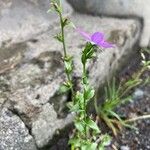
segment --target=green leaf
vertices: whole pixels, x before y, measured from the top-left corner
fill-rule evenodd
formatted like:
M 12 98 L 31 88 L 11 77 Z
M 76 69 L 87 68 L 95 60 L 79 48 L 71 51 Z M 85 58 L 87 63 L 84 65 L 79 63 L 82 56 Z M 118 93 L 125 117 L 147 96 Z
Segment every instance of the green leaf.
M 94 46 L 90 43 L 88 42 L 85 47 L 83 51 L 82 50 L 82 55 L 81 59 L 83 64 L 86 64 L 87 59 L 91 59 L 93 57 L 94 53 Z
M 66 104 L 69 109 L 71 110 L 72 109 L 74 105 L 73 102 L 69 102 Z
M 77 113 L 84 112 L 86 111 L 81 108 L 79 103 L 73 104 L 73 102 L 69 102 L 68 101 L 67 106 L 70 110 L 70 112 L 76 112 Z M 80 115 L 81 115 L 81 114 L 80 113 Z
M 90 149 L 88 150 L 96 150 L 97 146 L 97 143 L 91 143 L 90 147 L 89 145 Z
M 66 72 L 70 74 L 73 70 L 73 64 L 72 59 L 68 58 L 68 60 L 65 59 L 64 64 L 65 64 L 65 68 Z
M 61 33 L 59 33 L 55 36 L 53 37 L 56 38 L 59 42 L 63 42 L 63 38 Z
M 71 88 L 64 84 L 60 86 L 59 93 L 65 93 L 69 91 L 70 89 Z
M 129 101 L 133 101 L 132 98 L 132 96 L 128 96 L 124 98 L 123 97 L 120 103 L 123 104 L 125 104 L 129 102 Z
M 84 100 L 83 93 L 80 93 L 78 90 L 75 96 L 75 102 L 80 104 L 81 106 L 84 102 Z
M 73 65 L 69 62 L 65 62 L 65 69 L 67 73 L 71 73 L 73 69 L 72 66 Z
M 76 26 L 72 23 L 74 22 L 70 22 L 68 25 L 68 26 L 73 28 L 76 29 Z
M 86 58 L 89 59 L 93 58 L 94 56 L 94 49 L 92 47 L 91 50 L 86 54 Z
M 63 21 L 62 26 L 63 24 L 63 28 L 64 27 L 70 24 L 70 20 L 69 22 L 68 18 L 64 18 Z
M 120 102 L 120 99 L 106 99 L 105 102 L 104 102 L 102 107 L 103 111 L 113 110 L 117 107 Z
M 106 135 L 102 135 L 101 139 L 102 137 L 102 139 L 98 147 L 98 150 L 105 150 L 105 146 L 109 145 L 112 139 L 108 134 L 104 134 Z
M 82 59 L 82 64 L 86 64 L 86 56 L 83 52 L 82 54 L 81 61 Z
M 68 81 L 69 82 L 65 82 L 60 86 L 59 91 L 59 93 L 62 93 L 60 94 L 65 93 L 71 89 L 72 85 L 72 83 Z
M 102 134 L 102 139 L 101 143 L 105 146 L 106 146 L 110 143 L 112 139 L 111 136 L 107 135 L 109 134 L 104 134 L 103 136 Z
M 135 86 L 141 81 L 139 79 L 131 80 L 133 79 L 129 80 L 125 83 L 126 88 L 127 87 L 131 87 L 135 85 Z
M 88 147 L 84 144 L 81 145 L 81 150 L 86 150 L 87 148 Z
M 53 8 L 56 12 L 61 13 L 62 12 L 61 3 L 60 5 L 60 0 L 51 0 L 51 8 Z
M 83 122 L 79 120 L 77 121 L 75 121 L 75 126 L 78 131 L 83 132 L 84 132 L 84 126 L 85 126 Z
M 87 126 L 88 126 L 92 129 L 96 131 L 98 133 L 100 133 L 100 131 L 97 125 L 94 121 L 89 118 L 87 118 L 86 122 Z
M 97 143 L 96 143 L 86 142 L 88 143 L 83 143 L 81 146 L 81 150 L 96 150 L 97 146 Z
M 88 82 L 88 78 L 85 76 L 84 75 L 82 79 L 83 83 L 83 84 L 87 84 Z
M 93 90 L 90 86 L 86 86 L 84 87 L 85 91 L 84 94 L 84 98 L 87 100 L 89 100 L 94 97 L 95 92 L 94 88 Z
M 71 56 L 66 56 L 64 59 L 64 61 L 69 62 L 73 60 L 73 57 Z
M 73 146 L 77 148 L 78 147 L 80 147 L 81 143 L 79 142 L 81 142 L 79 138 L 73 138 L 69 140 L 69 144 L 71 145 L 75 145 Z
M 80 109 L 80 107 L 78 103 L 74 105 L 70 108 L 71 113 L 72 112 L 75 112 L 80 113 L 78 112 L 83 112 L 85 110 Z
M 97 143 L 91 143 L 87 145 L 87 149 L 85 150 L 96 150 L 97 146 Z
M 59 5 L 60 7 L 60 0 L 51 0 L 51 3 L 55 3 Z
M 98 150 L 105 150 L 104 146 L 101 144 L 100 146 L 99 144 Z

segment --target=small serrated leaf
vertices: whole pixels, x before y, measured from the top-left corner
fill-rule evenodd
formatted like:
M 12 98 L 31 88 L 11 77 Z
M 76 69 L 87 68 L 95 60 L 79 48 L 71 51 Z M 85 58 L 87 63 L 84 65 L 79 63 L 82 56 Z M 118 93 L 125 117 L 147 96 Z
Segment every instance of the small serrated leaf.
M 82 58 L 81 59 L 83 64 L 85 64 L 87 60 L 88 59 L 89 59 L 93 58 L 94 54 L 95 50 L 94 52 L 94 47 L 91 43 L 87 43 L 83 51 L 82 52 Z
M 73 138 L 69 140 L 69 144 L 74 145 L 74 147 L 80 147 L 80 142 L 81 142 L 79 138 Z
M 51 0 L 51 7 L 54 8 L 55 11 L 59 13 L 63 12 L 62 11 L 61 4 L 60 5 L 60 0 Z
M 59 42 L 63 42 L 63 38 L 61 33 L 59 33 L 55 36 L 53 37 L 56 38 Z
M 102 141 L 101 139 L 101 145 L 104 145 L 102 147 L 110 145 L 112 139 L 111 136 L 107 135 L 109 134 L 105 134 L 101 136 Z
M 73 70 L 73 65 L 71 60 L 69 61 L 64 61 L 65 67 L 66 72 L 70 74 Z
M 79 104 L 77 104 L 73 105 L 70 109 L 71 112 L 77 112 L 78 113 L 83 111 L 82 109 L 81 111 Z
M 79 100 L 81 104 L 82 103 L 84 102 L 83 93 L 80 93 L 78 90 L 75 96 L 75 102 L 79 102 Z
M 73 27 L 75 30 L 76 28 L 76 26 L 72 23 L 74 22 L 70 22 L 68 26 Z
M 85 90 L 84 97 L 86 100 L 89 100 L 94 97 L 95 92 L 94 88 L 93 90 L 90 86 L 85 86 Z
M 61 85 L 59 89 L 59 93 L 65 93 L 70 90 L 70 87 L 69 87 L 64 84 L 62 85 Z
M 81 121 L 76 121 L 75 124 L 76 129 L 80 131 L 80 132 L 84 132 L 84 126 L 85 126 L 83 122 Z
M 70 22 L 68 18 L 64 18 L 62 23 L 63 27 L 64 27 L 70 24 Z
M 88 150 L 96 150 L 98 144 L 96 143 L 91 143 L 90 147 L 89 145 L 90 149 Z
M 69 102 L 66 104 L 69 109 L 72 109 L 73 105 L 73 102 Z
M 87 142 L 83 142 L 81 145 L 81 150 L 96 150 L 97 146 L 97 143 L 93 143 L 89 142 L 85 141 Z
M 87 118 L 86 122 L 87 126 L 88 126 L 94 130 L 98 133 L 100 133 L 100 131 L 97 125 L 94 121 L 89 118 Z

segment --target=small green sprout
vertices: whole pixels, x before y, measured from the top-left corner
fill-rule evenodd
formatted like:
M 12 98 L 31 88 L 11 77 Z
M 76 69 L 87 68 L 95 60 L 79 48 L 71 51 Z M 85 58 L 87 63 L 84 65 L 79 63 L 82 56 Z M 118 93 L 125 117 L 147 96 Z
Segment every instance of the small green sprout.
M 126 103 L 127 101 L 128 103 L 131 98 L 131 96 L 128 96 L 131 90 L 140 85 L 146 82 L 141 79 L 142 74 L 146 71 L 149 71 L 150 69 L 150 61 L 146 60 L 146 58 L 143 52 L 141 52 L 141 59 L 142 57 L 141 65 L 142 65 L 140 69 L 135 73 L 133 74 L 131 78 L 126 81 L 121 81 L 118 87 L 116 86 L 116 82 L 114 78 L 111 85 L 110 83 L 109 85 L 109 81 L 107 87 L 105 87 L 105 100 L 103 104 L 99 106 L 97 106 L 97 103 L 95 99 L 95 108 L 98 115 L 106 124 L 113 132 L 114 135 L 117 136 L 117 133 L 122 130 L 123 125 L 125 127 L 137 129 L 129 124 L 129 123 L 135 120 L 147 118 L 149 117 L 149 115 L 137 117 L 137 118 L 126 120 L 122 119 L 120 115 L 115 112 L 115 109 L 122 104 Z

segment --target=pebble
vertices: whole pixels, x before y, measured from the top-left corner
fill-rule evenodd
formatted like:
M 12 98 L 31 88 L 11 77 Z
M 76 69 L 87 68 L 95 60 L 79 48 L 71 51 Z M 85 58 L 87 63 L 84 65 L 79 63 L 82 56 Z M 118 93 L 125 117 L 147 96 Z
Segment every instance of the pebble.
M 147 149 L 150 149 L 150 146 L 148 144 Z
M 133 95 L 133 98 L 136 99 L 140 99 L 144 97 L 144 91 L 140 89 L 136 89 Z
M 129 150 L 131 149 L 127 146 L 122 146 L 121 145 L 120 150 Z

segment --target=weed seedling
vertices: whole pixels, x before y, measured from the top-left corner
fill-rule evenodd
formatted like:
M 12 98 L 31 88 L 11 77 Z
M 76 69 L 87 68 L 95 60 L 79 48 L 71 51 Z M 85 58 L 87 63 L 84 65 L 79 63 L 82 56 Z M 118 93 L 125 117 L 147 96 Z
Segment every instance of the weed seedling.
M 96 100 L 95 101 L 95 108 L 98 115 L 106 124 L 113 132 L 114 135 L 116 136 L 119 130 L 122 130 L 122 127 L 136 128 L 130 125 L 129 122 L 135 121 L 141 119 L 145 119 L 150 117 L 150 115 L 140 116 L 136 118 L 130 119 L 125 120 L 121 118 L 121 116 L 115 112 L 116 108 L 123 104 L 127 102 L 131 99 L 131 96 L 129 96 L 130 91 L 141 84 L 145 84 L 149 82 L 149 79 L 143 80 L 141 78 L 142 74 L 146 71 L 149 71 L 150 69 L 150 61 L 147 61 L 143 52 L 141 52 L 141 57 L 142 59 L 141 64 L 141 68 L 131 76 L 131 78 L 126 81 L 125 80 L 120 82 L 119 85 L 118 87 L 114 78 L 111 85 L 108 81 L 108 85 L 105 87 L 105 91 L 104 102 L 102 105 L 98 106 Z
M 63 54 L 64 52 L 63 58 L 65 73 L 67 77 L 67 81 L 60 87 L 61 92 L 65 92 L 70 90 L 72 95 L 72 99 L 68 106 L 71 112 L 75 114 L 74 124 L 75 128 L 74 132 L 71 137 L 69 141 L 69 143 L 71 146 L 71 150 L 103 150 L 105 145 L 110 141 L 110 137 L 106 134 L 105 135 L 101 134 L 101 132 L 95 120 L 93 119 L 92 114 L 90 116 L 88 113 L 87 106 L 90 100 L 94 97 L 95 93 L 95 91 L 90 85 L 87 72 L 87 62 L 92 59 L 96 55 L 95 50 L 99 47 L 105 48 L 109 48 L 114 47 L 114 45 L 110 43 L 107 42 L 104 38 L 104 34 L 100 32 L 96 32 L 91 35 L 78 28 L 75 28 L 75 32 L 78 32 L 88 41 L 83 49 L 81 56 L 82 70 L 82 75 L 81 84 L 82 86 L 80 91 L 74 91 L 73 89 L 74 85 L 72 79 L 72 75 L 74 67 L 73 66 L 73 57 L 69 55 L 67 49 L 65 40 L 65 36 L 64 29 L 70 22 L 67 18 L 64 18 L 62 14 L 63 10 L 61 6 L 61 1 L 59 0 L 52 0 L 51 3 L 51 8 L 58 14 L 60 22 L 61 31 L 54 37 L 62 44 L 63 50 Z

